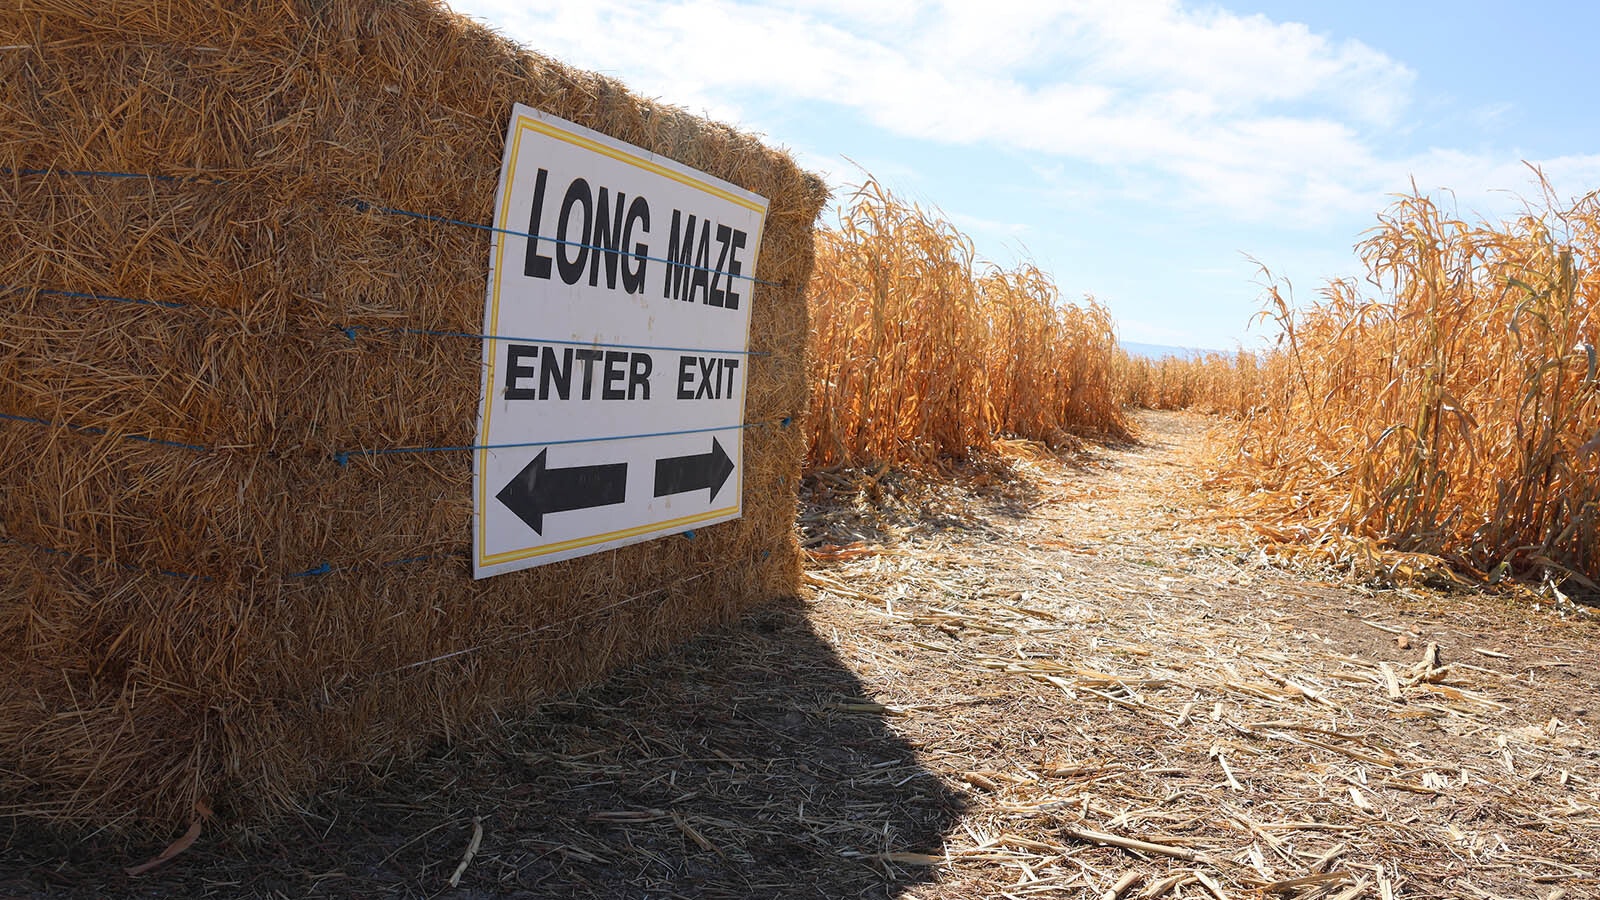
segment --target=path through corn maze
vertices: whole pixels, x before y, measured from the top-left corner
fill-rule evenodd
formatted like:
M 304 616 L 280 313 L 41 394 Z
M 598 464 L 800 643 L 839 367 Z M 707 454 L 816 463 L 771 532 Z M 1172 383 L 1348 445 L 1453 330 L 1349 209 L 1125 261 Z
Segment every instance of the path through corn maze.
M 0 896 L 75 896 L 1179 898 L 1600 898 L 1600 769 L 1595 616 L 1579 608 L 1544 608 L 1500 595 L 1373 587 L 1272 564 L 1203 487 L 1204 417 L 1149 413 L 1140 419 L 1141 443 L 1061 457 L 1024 444 L 1008 445 L 1009 464 L 936 480 L 826 472 L 812 479 L 800 525 L 809 556 L 806 596 L 767 607 L 661 657 L 476 734 L 454 736 L 420 761 L 382 771 L 308 804 L 299 818 L 265 833 L 205 833 L 163 866 L 133 877 L 123 867 L 160 853 L 163 843 L 47 835 L 15 823 L 0 828 Z
M 1018 461 L 1025 490 L 984 518 L 819 553 L 841 559 L 813 570 L 813 616 L 932 773 L 964 798 L 964 812 L 926 863 L 941 870 L 936 883 L 906 896 L 1533 898 L 1600 897 L 1600 753 L 1594 617 L 1586 611 L 1541 609 L 1490 595 L 1362 588 L 1273 567 L 1202 490 L 1204 418 L 1153 413 L 1141 419 L 1144 447 L 1096 454 L 1074 471 L 1047 457 Z

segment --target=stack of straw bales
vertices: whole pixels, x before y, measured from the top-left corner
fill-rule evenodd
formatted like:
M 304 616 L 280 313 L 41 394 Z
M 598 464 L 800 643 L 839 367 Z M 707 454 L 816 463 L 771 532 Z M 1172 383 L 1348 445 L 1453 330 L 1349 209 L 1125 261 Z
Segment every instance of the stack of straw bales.
M 0 811 L 112 827 L 172 822 L 206 801 L 237 820 L 272 815 L 346 767 L 410 752 L 465 723 L 578 683 L 796 587 L 799 560 L 792 529 L 804 428 L 753 428 L 746 437 L 744 519 L 698 532 L 473 583 L 468 560 L 470 452 L 336 458 L 351 449 L 472 444 L 479 398 L 481 347 L 475 339 L 399 331 L 477 332 L 482 322 L 489 236 L 483 231 L 374 212 L 381 205 L 474 222 L 489 222 L 512 103 L 522 102 L 721 177 L 771 199 L 757 277 L 781 284 L 755 289 L 751 350 L 747 420 L 772 422 L 804 412 L 805 285 L 812 265 L 812 227 L 826 192 L 786 156 L 732 130 L 632 95 L 617 83 L 535 56 L 426 0 L 224 3 L 195 0 L 19 0 L 0 9 L 0 408 L 0 760 Z

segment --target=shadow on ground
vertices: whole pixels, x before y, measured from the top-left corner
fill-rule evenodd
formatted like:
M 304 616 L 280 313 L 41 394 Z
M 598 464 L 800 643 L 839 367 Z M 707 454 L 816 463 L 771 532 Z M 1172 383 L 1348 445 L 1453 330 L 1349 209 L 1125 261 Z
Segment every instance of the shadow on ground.
M 474 737 L 443 748 L 369 786 L 321 800 L 253 846 L 210 835 L 164 867 L 134 879 L 120 869 L 161 849 L 100 836 L 46 834 L 25 820 L 0 820 L 0 895 L 31 897 L 359 896 L 364 897 L 891 897 L 931 877 L 932 869 L 914 866 L 915 854 L 937 853 L 961 810 L 961 799 L 917 763 L 913 749 L 885 725 L 883 708 L 862 699 L 860 682 L 811 628 L 801 602 L 789 601 L 754 611 L 742 621 Z M 475 818 L 483 828 L 480 847 L 455 889 L 448 885 L 472 838 Z
M 1001 454 L 920 467 L 835 467 L 807 473 L 800 486 L 801 512 L 798 522 L 803 546 L 817 559 L 829 559 L 828 550 L 860 543 L 892 546 L 908 535 L 960 532 L 1000 542 L 1013 539 L 1005 522 L 1027 518 L 1048 500 L 1037 479 L 1018 469 L 1041 461 L 1079 475 L 1120 464 L 1112 453 L 1146 446 L 1140 438 L 1062 435 L 1057 446 L 1014 437 L 999 440 Z M 1165 450 L 1169 445 L 1156 442 L 1152 447 Z

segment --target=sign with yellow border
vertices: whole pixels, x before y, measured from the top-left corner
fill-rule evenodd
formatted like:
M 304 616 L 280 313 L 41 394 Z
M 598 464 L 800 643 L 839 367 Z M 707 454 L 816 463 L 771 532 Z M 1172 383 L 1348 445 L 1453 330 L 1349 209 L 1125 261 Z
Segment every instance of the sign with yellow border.
M 736 519 L 742 512 L 745 389 L 750 365 L 748 335 L 756 262 L 768 200 L 712 176 L 520 104 L 513 107 L 496 201 L 484 324 L 483 378 L 474 467 L 474 576 L 483 578 Z

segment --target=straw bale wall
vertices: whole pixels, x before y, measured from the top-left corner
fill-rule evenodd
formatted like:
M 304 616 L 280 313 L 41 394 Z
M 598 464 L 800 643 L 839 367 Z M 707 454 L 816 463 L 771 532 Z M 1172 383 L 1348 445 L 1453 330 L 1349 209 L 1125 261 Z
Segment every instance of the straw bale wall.
M 482 348 L 476 339 L 395 330 L 480 331 L 489 237 L 480 230 L 380 213 L 380 206 L 488 223 L 512 104 L 520 101 L 723 178 L 771 199 L 756 277 L 752 332 L 747 421 L 774 422 L 804 414 L 806 318 L 802 292 L 812 264 L 811 228 L 826 195 L 819 181 L 752 137 L 633 95 L 615 82 L 544 59 L 424 0 L 228 3 L 193 0 L 22 0 L 0 7 L 0 733 L 0 812 L 111 827 L 167 825 L 207 802 L 233 822 L 262 821 L 351 767 L 402 756 L 491 712 L 517 708 L 795 589 L 800 565 L 792 530 L 804 429 L 772 425 L 746 432 L 743 519 L 697 532 L 474 583 L 468 561 L 470 452 L 338 457 L 351 450 L 474 443 Z

